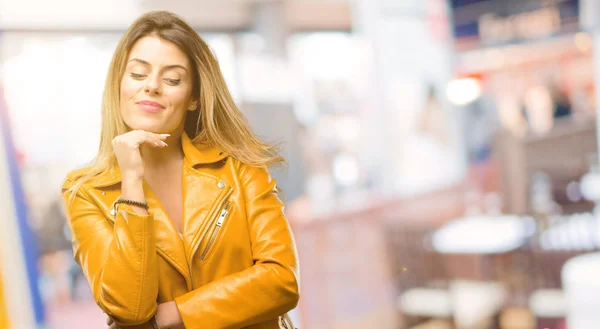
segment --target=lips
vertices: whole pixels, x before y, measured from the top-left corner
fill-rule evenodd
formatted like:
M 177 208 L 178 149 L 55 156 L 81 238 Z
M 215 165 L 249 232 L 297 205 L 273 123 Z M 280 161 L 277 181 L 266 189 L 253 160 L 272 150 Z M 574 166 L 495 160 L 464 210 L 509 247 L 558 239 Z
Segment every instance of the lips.
M 136 104 L 141 110 L 152 113 L 155 113 L 165 109 L 165 106 L 157 102 L 151 101 L 141 101 L 136 103 Z

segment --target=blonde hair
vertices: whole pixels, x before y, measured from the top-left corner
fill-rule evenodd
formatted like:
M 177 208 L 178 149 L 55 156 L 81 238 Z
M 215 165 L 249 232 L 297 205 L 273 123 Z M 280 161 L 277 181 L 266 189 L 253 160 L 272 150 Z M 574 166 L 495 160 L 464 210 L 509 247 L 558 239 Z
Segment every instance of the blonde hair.
M 184 21 L 178 15 L 165 11 L 153 11 L 140 16 L 128 29 L 118 44 L 110 64 L 104 90 L 102 106 L 102 124 L 99 150 L 89 170 L 86 174 L 78 178 L 70 190 L 74 196 L 78 189 L 87 181 L 104 172 L 112 169 L 117 164 L 111 141 L 117 136 L 127 132 L 128 128 L 120 116 L 120 85 L 130 50 L 140 38 L 150 35 L 155 35 L 178 46 L 189 57 L 193 73 L 193 85 L 192 98 L 198 100 L 198 110 L 188 112 L 185 124 L 185 131 L 194 143 L 205 143 L 218 148 L 244 163 L 253 166 L 269 166 L 285 163 L 285 159 L 278 154 L 277 147 L 260 141 L 251 131 L 244 116 L 234 102 L 220 70 L 219 65 L 205 41 Z

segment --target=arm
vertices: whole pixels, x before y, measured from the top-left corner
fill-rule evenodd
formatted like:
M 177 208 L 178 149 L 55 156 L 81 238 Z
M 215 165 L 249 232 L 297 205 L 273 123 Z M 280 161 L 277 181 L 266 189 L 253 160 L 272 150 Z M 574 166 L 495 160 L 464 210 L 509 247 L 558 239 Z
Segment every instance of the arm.
M 239 175 L 245 195 L 246 209 L 254 263 L 252 267 L 210 283 L 175 299 L 179 313 L 187 329 L 206 328 L 216 329 L 239 328 L 277 318 L 295 307 L 299 299 L 297 272 L 297 256 L 291 230 L 283 211 L 283 205 L 277 196 L 275 183 L 266 169 L 242 165 Z
M 68 221 L 73 237 L 72 241 L 75 260 L 81 268 L 90 285 L 95 300 L 102 310 L 113 319 L 121 327 L 131 326 L 146 323 L 154 314 L 157 308 L 158 280 L 154 235 L 153 216 L 146 214 L 137 214 L 133 208 L 123 204 L 119 206 L 113 227 L 83 189 L 79 190 L 70 204 L 68 191 L 73 181 L 67 180 L 63 186 L 63 195 L 65 202 Z

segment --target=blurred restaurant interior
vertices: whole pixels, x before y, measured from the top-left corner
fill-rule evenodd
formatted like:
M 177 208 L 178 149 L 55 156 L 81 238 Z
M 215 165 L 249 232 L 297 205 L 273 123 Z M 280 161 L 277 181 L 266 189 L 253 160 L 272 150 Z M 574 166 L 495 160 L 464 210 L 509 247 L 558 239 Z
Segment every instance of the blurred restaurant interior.
M 107 69 L 115 46 L 130 23 L 143 12 L 168 9 L 180 15 L 192 25 L 213 49 L 232 94 L 255 132 L 266 141 L 280 144 L 289 166 L 271 171 L 285 193 L 286 212 L 296 239 L 300 263 L 301 299 L 291 316 L 298 329 L 600 329 L 600 154 L 597 141 L 597 100 L 600 90 L 600 0 L 88 0 L 0 0 L 0 182 L 0 246 L 0 329 L 106 329 L 105 316 L 95 304 L 86 281 L 74 259 L 59 189 L 67 172 L 93 159 L 100 139 L 100 104 Z

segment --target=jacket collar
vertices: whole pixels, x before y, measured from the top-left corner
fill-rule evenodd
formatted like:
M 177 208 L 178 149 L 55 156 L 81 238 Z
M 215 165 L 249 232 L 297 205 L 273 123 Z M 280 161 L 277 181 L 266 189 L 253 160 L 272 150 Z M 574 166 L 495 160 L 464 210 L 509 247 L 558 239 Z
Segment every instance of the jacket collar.
M 197 165 L 215 163 L 222 160 L 227 157 L 227 154 L 219 149 L 206 143 L 196 143 L 189 138 L 187 134 L 183 131 L 181 141 L 182 148 L 184 155 L 184 164 L 193 168 Z M 121 182 L 122 179 L 120 169 L 117 164 L 114 167 L 100 174 L 94 179 L 90 183 L 94 188 L 110 186 Z

